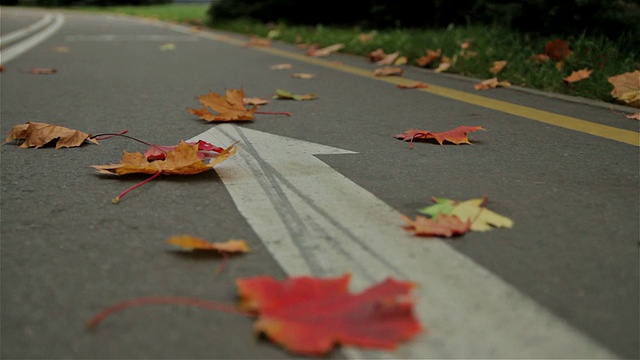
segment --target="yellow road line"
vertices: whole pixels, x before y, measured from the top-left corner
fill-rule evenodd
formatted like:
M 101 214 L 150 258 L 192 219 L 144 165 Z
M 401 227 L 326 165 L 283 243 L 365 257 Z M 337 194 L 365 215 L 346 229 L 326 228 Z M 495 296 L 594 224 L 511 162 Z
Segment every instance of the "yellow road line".
M 537 121 L 544 123 L 601 137 L 640 147 L 640 133 L 592 122 L 585 120 L 498 100 L 444 87 L 429 84 L 429 87 L 418 90 L 463 102 Z M 413 84 L 416 80 L 393 76 L 385 77 L 374 76 L 370 70 L 296 53 L 271 47 L 265 47 L 255 46 L 254 49 L 278 56 L 312 64 L 348 73 L 394 84 L 402 84 L 406 85 Z M 227 36 L 213 36 L 217 40 L 242 45 L 247 44 Z

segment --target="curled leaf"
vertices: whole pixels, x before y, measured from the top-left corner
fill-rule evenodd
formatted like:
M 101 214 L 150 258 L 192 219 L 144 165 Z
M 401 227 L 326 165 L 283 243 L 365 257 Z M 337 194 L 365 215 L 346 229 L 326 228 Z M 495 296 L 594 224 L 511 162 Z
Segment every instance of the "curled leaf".
M 211 250 L 229 253 L 245 253 L 249 251 L 249 247 L 244 240 L 231 239 L 225 242 L 218 242 L 212 243 L 200 238 L 189 235 L 178 235 L 170 238 L 166 243 L 180 247 L 186 250 Z
M 212 91 L 208 94 L 197 97 L 202 105 L 202 109 L 190 108 L 188 109 L 190 113 L 198 116 L 202 119 L 208 121 L 246 121 L 254 119 L 254 112 L 258 109 L 254 106 L 248 109 L 244 103 L 245 95 L 243 89 L 226 89 L 226 96 L 222 96 Z M 210 110 L 215 112 L 214 114 Z
M 284 99 L 301 101 L 306 100 L 312 100 L 317 98 L 317 95 L 313 94 L 314 93 L 302 94 L 292 94 L 291 92 L 279 89 L 278 88 L 276 95 L 273 97 L 276 99 Z
M 67 147 L 76 147 L 81 145 L 86 141 L 98 144 L 96 139 L 90 138 L 90 134 L 81 131 L 68 128 L 62 126 L 45 123 L 35 122 L 27 122 L 27 123 L 14 126 L 5 140 L 5 143 L 15 140 L 24 140 L 20 146 L 22 148 L 28 148 L 30 147 L 39 148 L 57 139 L 56 144 L 56 149 Z

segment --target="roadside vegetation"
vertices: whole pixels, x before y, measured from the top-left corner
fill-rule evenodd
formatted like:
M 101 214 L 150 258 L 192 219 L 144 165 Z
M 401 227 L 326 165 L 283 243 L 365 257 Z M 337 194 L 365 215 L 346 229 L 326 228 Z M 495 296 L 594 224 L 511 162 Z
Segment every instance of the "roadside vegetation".
M 374 50 L 381 49 L 388 54 L 397 51 L 408 60 L 408 65 L 418 66 L 415 60 L 425 55 L 427 49 L 435 50 L 441 49 L 442 56 L 448 56 L 452 61 L 452 66 L 446 72 L 482 79 L 487 79 L 495 76 L 489 70 L 495 61 L 507 61 L 507 65 L 497 76 L 500 81 L 507 81 L 513 84 L 541 90 L 599 100 L 612 103 L 617 102 L 611 95 L 612 86 L 607 77 L 640 70 L 640 50 L 637 38 L 631 34 L 624 34 L 614 39 L 607 36 L 582 33 L 577 35 L 545 35 L 517 31 L 501 25 L 456 25 L 435 29 L 407 28 L 386 28 L 378 30 L 356 26 L 320 25 L 293 25 L 282 22 L 265 22 L 244 17 L 218 20 L 212 17 L 209 5 L 174 4 L 165 5 L 96 7 L 90 9 L 185 23 L 244 34 L 270 38 L 284 42 L 320 46 L 327 46 L 340 43 L 345 45 L 341 52 L 365 56 Z M 556 61 L 537 62 L 533 56 L 544 53 L 547 42 L 561 38 L 569 43 L 570 55 L 560 64 Z M 563 81 L 571 72 L 587 68 L 592 72 L 587 79 L 572 83 Z M 425 66 L 432 69 L 439 65 L 437 61 Z M 368 35 L 366 42 L 361 35 Z

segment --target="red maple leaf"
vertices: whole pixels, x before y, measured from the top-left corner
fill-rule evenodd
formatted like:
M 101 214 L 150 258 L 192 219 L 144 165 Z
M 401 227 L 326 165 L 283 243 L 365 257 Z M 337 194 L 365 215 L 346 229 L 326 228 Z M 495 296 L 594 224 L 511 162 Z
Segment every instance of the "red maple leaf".
M 292 352 L 309 355 L 322 355 L 331 350 L 336 343 L 388 350 L 393 350 L 399 342 L 408 340 L 422 331 L 422 327 L 414 315 L 412 302 L 408 294 L 415 284 L 409 282 L 403 282 L 390 278 L 358 294 L 350 294 L 347 290 L 351 275 L 346 273 L 343 277 L 322 279 L 306 276 L 290 278 L 280 282 L 268 276 L 260 276 L 235 280 L 241 297 L 241 308 L 259 312 L 259 317 L 253 328 L 258 332 L 264 333 L 273 341 L 282 345 Z
M 556 39 L 548 42 L 545 46 L 545 54 L 555 61 L 559 61 L 567 59 L 571 53 L 569 46 L 569 42 L 565 40 L 560 39 Z
M 471 144 L 468 138 L 467 134 L 479 130 L 486 130 L 480 126 L 458 126 L 460 127 L 443 132 L 432 132 L 425 130 L 412 129 L 396 135 L 394 137 L 403 141 L 410 141 L 410 148 L 413 148 L 413 143 L 414 139 L 435 139 L 441 146 L 445 140 L 446 141 L 453 143 L 457 145 L 464 143 Z

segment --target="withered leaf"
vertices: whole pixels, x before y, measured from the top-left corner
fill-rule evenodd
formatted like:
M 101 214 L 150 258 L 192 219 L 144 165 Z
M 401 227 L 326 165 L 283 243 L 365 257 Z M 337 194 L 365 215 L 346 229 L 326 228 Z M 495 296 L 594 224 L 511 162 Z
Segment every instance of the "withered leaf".
M 404 71 L 401 67 L 393 66 L 382 66 L 384 67 L 374 69 L 372 73 L 376 76 L 402 76 Z
M 637 71 L 629 72 L 609 77 L 608 80 L 614 87 L 611 92 L 611 96 L 617 100 L 629 106 L 640 108 L 640 70 L 635 70 Z
M 492 66 L 490 67 L 489 72 L 494 75 L 496 75 L 502 71 L 507 64 L 507 61 L 505 60 L 501 60 L 499 61 L 494 61 Z
M 292 94 L 291 92 L 280 89 L 277 89 L 277 92 L 274 96 L 275 99 L 280 99 L 295 100 L 299 101 L 308 100 L 312 100 L 317 98 L 317 95 L 312 93 L 304 94 Z
M 212 91 L 208 94 L 197 97 L 202 105 L 202 109 L 190 108 L 188 109 L 190 113 L 198 116 L 202 119 L 208 121 L 248 121 L 254 119 L 254 113 L 257 109 L 256 105 L 250 108 L 245 107 L 244 101 L 245 95 L 243 89 L 226 89 L 226 96 L 219 95 Z M 213 110 L 216 114 L 212 113 L 209 109 Z
M 426 55 L 418 58 L 415 61 L 418 66 L 425 67 L 427 66 L 435 60 L 440 59 L 442 51 L 441 49 L 434 50 L 430 49 L 426 49 Z
M 512 85 L 507 81 L 498 81 L 498 80 L 497 76 L 493 78 L 487 79 L 481 82 L 474 85 L 474 89 L 477 90 L 485 90 L 492 89 L 498 87 L 508 87 Z
M 116 164 L 102 165 L 91 165 L 101 173 L 105 174 L 122 175 L 136 173 L 155 174 L 159 172 L 163 174 L 174 175 L 191 175 L 200 173 L 209 170 L 235 153 L 237 149 L 234 144 L 225 149 L 216 157 L 208 162 L 199 156 L 199 147 L 197 143 L 191 144 L 181 141 L 174 150 L 166 152 L 164 160 L 149 161 L 145 155 L 139 152 L 131 153 L 123 150 L 123 155 L 120 163 Z
M 5 143 L 15 140 L 24 140 L 20 147 L 23 148 L 28 148 L 30 147 L 39 148 L 47 144 L 56 139 L 58 139 L 56 143 L 56 149 L 67 147 L 76 147 L 81 145 L 86 141 L 98 144 L 97 140 L 89 137 L 92 135 L 78 130 L 70 129 L 62 126 L 45 123 L 35 122 L 27 122 L 27 123 L 14 126 L 5 140 Z
M 428 86 L 426 83 L 420 82 L 416 82 L 412 84 L 397 84 L 396 86 L 401 89 L 413 89 L 428 88 Z
M 454 215 L 440 214 L 436 220 L 420 215 L 416 215 L 416 220 L 412 220 L 408 217 L 404 215 L 401 215 L 401 219 L 405 221 L 406 225 L 404 229 L 412 233 L 417 236 L 442 236 L 450 238 L 450 237 L 463 234 L 469 231 L 471 224 L 470 220 L 463 222 L 458 216 Z
M 335 44 L 318 49 L 314 48 L 310 49 L 305 52 L 306 55 L 314 57 L 323 57 L 327 56 L 344 48 L 346 46 L 342 43 L 338 43 L 336 44 Z
M 572 83 L 583 80 L 589 77 L 592 72 L 593 71 L 586 68 L 585 69 L 574 71 L 568 76 L 563 78 L 564 83 Z
M 443 132 L 432 132 L 425 130 L 412 129 L 400 134 L 395 135 L 394 137 L 403 141 L 410 141 L 410 148 L 413 148 L 413 143 L 414 139 L 435 139 L 441 146 L 445 140 L 446 141 L 453 143 L 457 145 L 462 144 L 471 144 L 468 138 L 468 133 L 486 129 L 480 126 L 463 126 L 465 125 Z
M 186 250 L 210 250 L 229 253 L 244 253 L 249 252 L 250 249 L 244 240 L 232 239 L 225 242 L 218 242 L 212 243 L 200 238 L 189 235 L 178 235 L 170 238 L 166 243 L 178 246 Z

